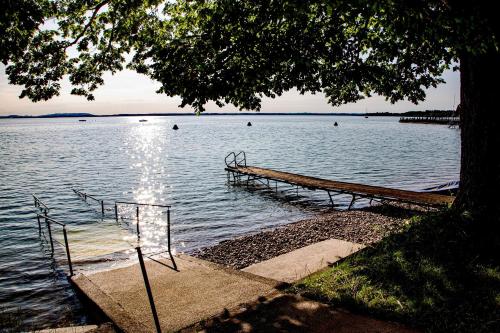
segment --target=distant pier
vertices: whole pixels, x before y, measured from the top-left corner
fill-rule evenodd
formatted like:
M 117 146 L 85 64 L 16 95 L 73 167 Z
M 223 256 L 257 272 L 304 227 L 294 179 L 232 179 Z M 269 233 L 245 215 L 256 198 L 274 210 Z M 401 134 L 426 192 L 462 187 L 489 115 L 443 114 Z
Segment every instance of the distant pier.
M 460 118 L 458 117 L 448 117 L 428 116 L 420 116 L 416 117 L 401 117 L 399 120 L 400 123 L 411 123 L 434 124 L 439 124 L 453 126 L 458 126 L 460 123 Z

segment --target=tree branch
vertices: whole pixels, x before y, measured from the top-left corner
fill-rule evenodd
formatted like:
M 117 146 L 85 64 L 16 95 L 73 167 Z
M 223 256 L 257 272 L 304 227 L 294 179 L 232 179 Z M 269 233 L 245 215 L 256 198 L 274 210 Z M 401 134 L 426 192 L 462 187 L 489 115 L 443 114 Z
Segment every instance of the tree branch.
M 64 50 L 74 45 L 79 42 L 79 41 L 85 34 L 92 24 L 99 11 L 102 7 L 110 2 L 110 0 L 104 0 L 98 4 L 93 8 L 92 7 L 93 11 L 92 14 L 87 23 L 84 27 L 81 33 L 71 42 L 64 47 Z

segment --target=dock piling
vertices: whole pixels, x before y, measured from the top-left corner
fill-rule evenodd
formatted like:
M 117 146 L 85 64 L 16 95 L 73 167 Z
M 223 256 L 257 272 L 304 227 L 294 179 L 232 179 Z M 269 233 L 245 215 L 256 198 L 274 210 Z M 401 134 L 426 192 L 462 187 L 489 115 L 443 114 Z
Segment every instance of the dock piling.
M 330 191 L 327 191 L 329 198 L 333 209 L 334 205 L 334 202 L 331 194 Z
M 349 211 L 352 207 L 356 199 L 356 195 L 352 195 L 352 199 L 348 207 L 348 209 Z

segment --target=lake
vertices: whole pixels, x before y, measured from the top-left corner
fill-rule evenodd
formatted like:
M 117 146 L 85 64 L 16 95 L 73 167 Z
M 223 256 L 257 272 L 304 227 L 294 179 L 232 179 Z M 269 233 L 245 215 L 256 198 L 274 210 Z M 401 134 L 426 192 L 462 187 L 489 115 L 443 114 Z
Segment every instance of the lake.
M 70 247 L 77 270 L 112 267 L 134 259 L 134 207 L 120 206 L 120 221 L 115 221 L 112 201 L 119 200 L 172 205 L 172 244 L 176 252 L 187 252 L 237 236 L 277 226 L 311 216 L 329 208 L 328 194 L 321 191 L 286 191 L 275 194 L 227 184 L 224 157 L 232 151 L 246 151 L 248 164 L 329 179 L 416 190 L 458 179 L 460 163 L 460 131 L 440 125 L 400 124 L 397 117 L 287 116 L 200 116 L 144 117 L 148 122 L 139 122 L 140 117 L 87 118 L 85 123 L 73 118 L 45 119 L 0 119 L 0 316 L 6 318 L 15 313 L 14 321 L 20 321 L 26 326 L 47 327 L 56 324 L 84 323 L 88 320 L 66 277 L 67 267 L 60 259 L 63 255 L 62 247 L 57 244 L 56 256 L 52 259 L 45 232 L 40 235 L 34 212 L 32 193 L 50 207 L 50 216 L 67 224 Z M 142 245 L 150 249 L 165 248 L 165 210 L 145 208 L 141 213 Z M 99 205 L 84 201 L 73 192 L 72 188 L 81 189 L 105 201 L 106 214 L 102 217 Z M 54 230 L 55 240 L 62 242 L 61 233 Z M 176 123 L 180 130 L 171 130 Z M 254 126 L 245 126 L 249 120 Z

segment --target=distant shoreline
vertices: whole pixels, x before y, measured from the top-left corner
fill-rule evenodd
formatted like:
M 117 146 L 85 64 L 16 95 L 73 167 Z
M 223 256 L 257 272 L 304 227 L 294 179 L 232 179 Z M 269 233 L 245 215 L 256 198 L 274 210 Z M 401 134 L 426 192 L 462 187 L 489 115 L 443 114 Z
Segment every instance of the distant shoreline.
M 270 113 L 248 112 L 222 113 L 202 113 L 198 116 L 248 116 L 250 115 L 261 116 L 350 116 L 369 117 L 371 116 L 396 117 L 418 115 L 424 115 L 430 112 L 437 112 L 442 113 L 453 112 L 450 110 L 429 110 L 425 111 L 412 111 L 401 113 L 391 113 L 387 112 L 377 113 L 310 113 L 306 112 L 300 113 Z M 167 113 L 125 114 L 97 115 L 89 113 L 59 113 L 43 115 L 37 115 L 33 116 L 27 115 L 16 115 L 0 116 L 0 119 L 9 119 L 54 118 L 87 118 L 110 117 L 137 117 L 160 116 L 197 116 L 193 111 L 188 113 Z

